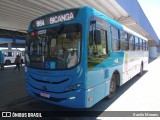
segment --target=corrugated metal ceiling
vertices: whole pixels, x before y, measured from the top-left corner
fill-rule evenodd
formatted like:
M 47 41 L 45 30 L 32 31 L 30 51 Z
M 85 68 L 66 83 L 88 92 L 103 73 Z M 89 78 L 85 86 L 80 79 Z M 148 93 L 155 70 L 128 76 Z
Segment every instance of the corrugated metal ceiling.
M 146 36 L 150 36 L 129 16 L 128 13 L 114 0 L 0 0 L 0 28 L 18 31 L 26 31 L 28 27 L 30 21 L 34 19 L 35 18 L 48 13 L 60 10 L 71 8 L 86 6 L 90 6 L 93 7 L 103 13 L 116 20 L 117 20 L 133 30 L 139 32 L 141 35 Z

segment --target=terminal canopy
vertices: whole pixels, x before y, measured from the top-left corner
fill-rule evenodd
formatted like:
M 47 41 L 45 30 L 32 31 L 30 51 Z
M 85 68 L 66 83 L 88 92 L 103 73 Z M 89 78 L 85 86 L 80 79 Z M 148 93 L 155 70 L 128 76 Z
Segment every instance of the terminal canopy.
M 146 37 L 150 40 L 154 40 L 157 44 L 159 44 L 159 40 L 155 32 L 152 27 L 147 18 L 143 12 L 137 0 L 127 0 L 129 1 L 123 0 L 72 0 L 62 0 L 64 1 L 56 0 L 1 0 L 0 5 L 0 28 L 11 30 L 12 30 L 23 32 L 27 32 L 26 31 L 31 20 L 48 13 L 58 11 L 60 10 L 73 8 L 85 6 L 89 6 L 94 8 L 114 19 L 118 21 L 136 32 L 140 33 L 142 36 Z M 134 11 L 135 9 L 137 14 L 136 15 Z

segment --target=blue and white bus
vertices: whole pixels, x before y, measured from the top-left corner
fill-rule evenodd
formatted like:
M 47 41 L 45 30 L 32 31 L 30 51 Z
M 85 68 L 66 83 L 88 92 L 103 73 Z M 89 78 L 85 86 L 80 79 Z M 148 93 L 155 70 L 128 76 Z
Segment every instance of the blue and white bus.
M 81 8 L 69 9 L 48 14 L 40 17 L 32 21 L 29 26 L 28 33 L 28 37 L 26 43 L 25 66 L 25 78 L 27 90 L 30 95 L 40 100 L 57 105 L 75 108 L 87 108 L 92 106 L 105 97 L 112 98 L 116 92 L 116 88 L 122 85 L 138 74 L 142 75 L 144 69 L 148 63 L 148 56 L 147 39 L 136 33 L 93 8 L 87 7 L 83 7 Z

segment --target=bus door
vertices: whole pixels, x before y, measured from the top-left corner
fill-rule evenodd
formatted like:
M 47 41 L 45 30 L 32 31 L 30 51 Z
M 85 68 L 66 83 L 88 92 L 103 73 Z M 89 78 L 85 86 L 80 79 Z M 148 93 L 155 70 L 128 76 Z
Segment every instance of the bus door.
M 93 98 L 94 103 L 95 103 L 102 99 L 109 92 L 107 88 L 106 90 L 106 82 L 105 82 L 108 78 L 108 67 L 106 63 L 106 60 L 108 57 L 109 52 L 108 47 L 107 34 L 107 30 L 108 26 L 107 22 L 102 19 L 94 17 L 90 20 L 89 32 L 88 49 L 88 72 L 86 85 L 88 89 L 89 88 L 95 87 L 93 89 L 93 91 L 88 92 L 87 95 L 88 98 Z

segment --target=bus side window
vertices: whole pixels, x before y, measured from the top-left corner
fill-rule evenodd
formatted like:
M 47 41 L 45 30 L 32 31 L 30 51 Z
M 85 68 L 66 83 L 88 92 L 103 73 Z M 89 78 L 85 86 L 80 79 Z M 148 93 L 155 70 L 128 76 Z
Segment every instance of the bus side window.
M 143 43 L 142 39 L 139 38 L 139 42 L 140 50 L 143 50 Z
M 120 38 L 121 46 L 121 50 L 125 50 L 123 51 L 129 50 L 129 41 L 127 35 L 128 34 L 124 31 L 120 31 Z
M 8 52 L 8 56 L 7 54 L 8 57 L 13 57 L 13 52 Z
M 108 53 L 107 40 L 107 31 L 103 30 L 100 30 L 101 34 L 101 44 L 98 44 L 98 45 L 94 43 L 93 44 L 89 44 L 88 42 L 88 70 L 91 70 L 92 69 L 107 58 L 108 57 Z
M 119 51 L 120 49 L 120 43 L 119 34 L 119 30 L 113 27 L 111 27 L 112 43 L 112 50 L 115 51 Z
M 143 50 L 146 51 L 146 41 L 144 39 L 143 46 Z
M 148 51 L 148 42 L 146 42 L 146 51 Z
M 138 37 L 135 37 L 135 50 L 139 50 L 140 48 L 139 43 L 139 41 Z
M 108 53 L 108 50 L 106 46 L 107 46 L 107 41 L 106 43 L 107 37 L 107 31 L 103 30 L 100 30 L 101 36 L 101 43 L 97 44 L 96 45 L 95 40 L 91 45 L 91 39 L 89 41 L 88 46 L 89 44 L 88 49 L 88 55 L 91 56 L 100 57 L 104 57 L 105 55 L 105 58 Z M 89 38 L 91 38 L 92 38 L 92 34 L 91 33 Z
M 134 37 L 133 35 L 128 34 L 129 44 L 129 50 L 134 51 L 135 50 Z
M 107 58 L 108 57 L 107 36 L 107 32 L 108 31 L 104 30 L 98 28 L 96 29 L 100 31 L 100 37 L 98 38 L 102 39 L 100 41 L 102 42 L 97 43 L 99 44 L 95 43 L 94 39 L 91 39 L 95 37 L 94 33 L 93 26 L 90 26 L 89 36 L 88 45 L 88 70 L 91 70 L 92 69 Z
M 145 51 L 145 41 L 143 40 L 142 39 L 143 43 L 143 51 Z

